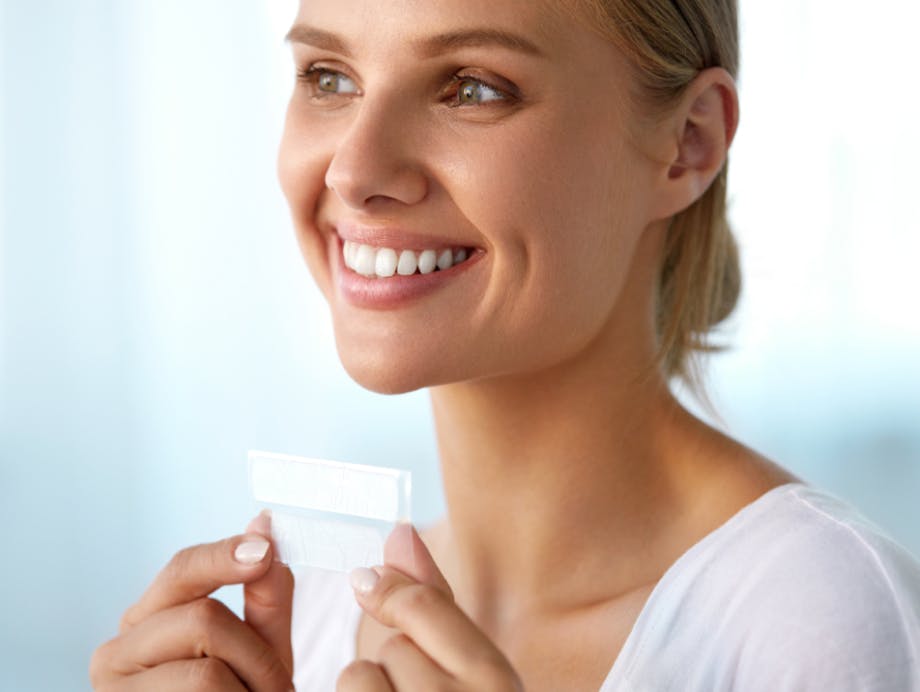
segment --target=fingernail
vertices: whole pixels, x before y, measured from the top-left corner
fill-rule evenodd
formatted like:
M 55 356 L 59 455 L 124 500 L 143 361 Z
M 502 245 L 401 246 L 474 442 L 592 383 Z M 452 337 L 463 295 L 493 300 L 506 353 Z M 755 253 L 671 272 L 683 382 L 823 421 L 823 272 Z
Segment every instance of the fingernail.
M 269 543 L 266 539 L 250 539 L 239 544 L 234 551 L 234 556 L 235 560 L 241 563 L 249 565 L 260 563 L 268 551 Z
M 371 592 L 379 580 L 379 575 L 372 569 L 360 567 L 351 571 L 350 576 L 350 582 L 353 589 L 358 593 L 362 595 L 366 595 Z

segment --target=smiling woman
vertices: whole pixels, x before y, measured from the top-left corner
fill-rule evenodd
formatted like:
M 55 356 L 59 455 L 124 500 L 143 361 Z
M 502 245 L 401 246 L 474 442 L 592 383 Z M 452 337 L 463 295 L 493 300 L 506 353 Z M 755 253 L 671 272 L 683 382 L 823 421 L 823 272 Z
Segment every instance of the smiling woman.
M 288 35 L 298 75 L 288 109 L 277 169 L 303 256 L 330 309 L 339 357 L 354 380 L 377 393 L 430 389 L 447 504 L 446 516 L 422 532 L 400 525 L 387 541 L 384 565 L 341 576 L 310 569 L 295 576 L 273 559 L 265 517 L 253 521 L 245 535 L 181 551 L 123 619 L 122 633 L 95 653 L 92 678 L 99 689 L 174 688 L 194 679 L 198 687 L 358 691 L 459 690 L 905 690 L 920 687 L 920 567 L 916 559 L 846 504 L 701 421 L 678 403 L 669 386 L 676 376 L 695 383 L 694 356 L 712 349 L 706 334 L 732 311 L 740 288 L 737 254 L 725 217 L 726 160 L 738 125 L 736 12 L 733 0 L 450 0 L 423 4 L 403 0 L 304 1 Z M 246 614 L 241 620 L 208 596 L 217 586 L 245 582 Z

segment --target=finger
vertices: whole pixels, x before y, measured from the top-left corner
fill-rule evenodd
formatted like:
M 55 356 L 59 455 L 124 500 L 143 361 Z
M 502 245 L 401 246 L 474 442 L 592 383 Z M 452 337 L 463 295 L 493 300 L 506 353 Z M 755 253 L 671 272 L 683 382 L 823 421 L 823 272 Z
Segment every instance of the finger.
M 287 692 L 291 687 L 291 673 L 279 656 L 251 627 L 244 623 L 223 603 L 211 598 L 203 598 L 192 602 L 156 612 L 102 647 L 94 659 L 95 666 L 105 671 L 97 677 L 104 681 L 134 674 L 173 661 L 208 657 L 222 660 L 250 690 L 272 692 L 278 691 Z
M 294 588 L 294 581 L 291 572 L 287 566 L 279 562 L 272 562 L 263 576 L 246 584 L 244 588 L 244 613 L 246 622 L 278 653 L 289 673 L 293 675 L 293 655 L 291 637 L 292 603 Z M 247 532 L 259 533 L 271 541 L 270 513 L 263 511 L 247 526 Z
M 391 637 L 383 643 L 378 652 L 378 663 L 383 669 L 394 688 L 400 692 L 424 691 L 444 689 L 451 676 L 416 646 L 414 642 L 405 635 L 400 633 Z
M 97 688 L 98 692 L 148 692 L 152 690 L 167 690 L 179 692 L 211 690 L 225 692 L 247 692 L 245 686 L 221 660 L 212 658 L 173 661 L 132 676 L 122 679 L 113 685 Z
M 271 564 L 270 542 L 259 534 L 248 534 L 233 537 L 213 543 L 198 545 L 179 551 L 159 574 L 138 602 L 126 611 L 121 622 L 122 631 L 149 617 L 152 613 L 206 596 L 221 586 L 252 581 L 264 575 Z
M 336 692 L 396 692 L 380 666 L 370 661 L 361 659 L 354 661 L 350 664 L 340 673 L 336 686 Z
M 451 588 L 438 567 L 426 546 L 414 527 L 407 523 L 399 523 L 392 531 L 388 537 L 384 547 L 384 563 L 395 568 L 419 582 L 429 584 L 443 591 L 453 599 Z
M 291 636 L 292 606 L 294 587 L 293 577 L 287 566 L 279 562 L 273 562 L 263 577 L 246 585 L 244 589 L 244 615 L 246 621 L 278 654 L 289 673 L 293 673 L 293 658 Z
M 467 671 L 508 665 L 504 657 L 495 646 L 443 591 L 430 585 L 417 582 L 392 567 L 384 566 L 377 571 L 361 568 L 352 571 L 352 582 L 358 602 L 369 615 L 385 626 L 398 629 L 409 637 L 427 655 L 453 676 L 464 678 Z
M 246 533 L 257 533 L 269 538 L 271 537 L 271 511 L 268 509 L 263 509 L 251 520 L 246 529 Z

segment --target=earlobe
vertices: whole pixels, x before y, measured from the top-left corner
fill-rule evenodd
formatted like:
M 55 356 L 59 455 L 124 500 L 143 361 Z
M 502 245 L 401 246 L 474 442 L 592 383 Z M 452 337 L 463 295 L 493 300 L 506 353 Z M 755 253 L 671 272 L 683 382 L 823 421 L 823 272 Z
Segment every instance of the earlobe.
M 674 157 L 668 165 L 663 216 L 671 216 L 685 209 L 702 196 L 722 169 L 737 128 L 738 118 L 738 98 L 733 78 L 723 68 L 712 68 L 699 74 L 688 87 L 675 113 L 676 119 Z

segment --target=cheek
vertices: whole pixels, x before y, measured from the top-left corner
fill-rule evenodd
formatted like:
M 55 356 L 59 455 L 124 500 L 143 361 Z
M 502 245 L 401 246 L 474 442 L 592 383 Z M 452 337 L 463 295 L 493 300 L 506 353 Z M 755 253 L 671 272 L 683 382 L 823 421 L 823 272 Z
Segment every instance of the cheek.
M 311 138 L 309 127 L 298 117 L 292 104 L 289 110 L 279 150 L 277 172 L 282 191 L 288 203 L 298 243 L 313 277 L 328 300 L 331 295 L 331 278 L 326 253 L 326 243 L 315 223 L 317 206 L 325 186 L 324 177 L 331 155 L 312 143 L 318 140 Z
M 598 136 L 598 128 L 570 128 L 574 115 L 563 112 L 523 118 L 484 148 L 460 149 L 449 166 L 449 194 L 467 218 L 483 233 L 494 246 L 494 270 L 488 298 L 472 317 L 484 325 L 500 320 L 509 339 L 533 336 L 535 330 L 581 339 L 600 328 L 613 308 L 627 276 L 638 237 L 643 229 L 641 193 L 634 174 L 638 162 L 618 132 L 612 130 L 605 139 Z M 555 345 L 563 345 L 562 336 L 554 336 Z

